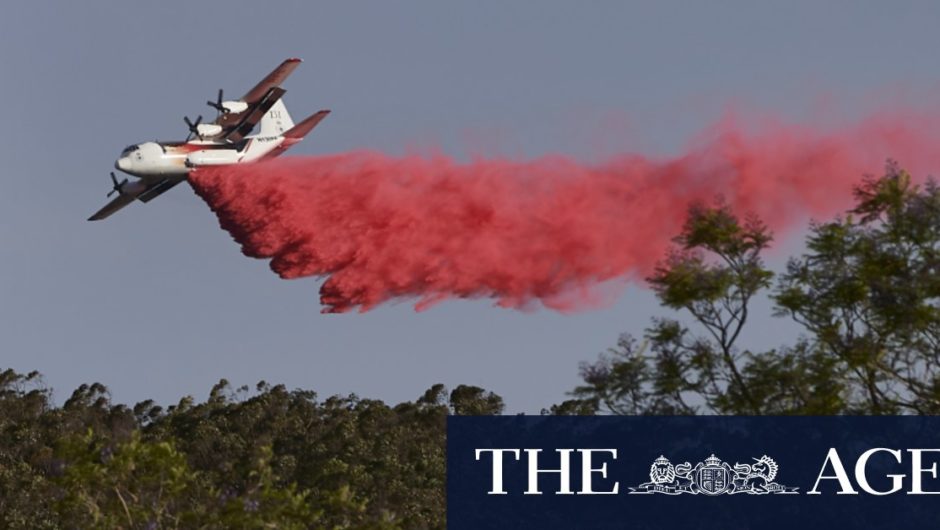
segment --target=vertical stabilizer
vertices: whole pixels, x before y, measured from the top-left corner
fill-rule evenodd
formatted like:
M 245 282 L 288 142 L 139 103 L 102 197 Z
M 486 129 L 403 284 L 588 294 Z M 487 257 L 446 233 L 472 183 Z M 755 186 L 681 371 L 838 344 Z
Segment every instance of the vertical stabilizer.
M 294 124 L 290 116 L 282 99 L 279 99 L 268 111 L 260 121 L 259 126 L 258 136 L 262 137 L 281 136 L 287 131 L 293 128 Z

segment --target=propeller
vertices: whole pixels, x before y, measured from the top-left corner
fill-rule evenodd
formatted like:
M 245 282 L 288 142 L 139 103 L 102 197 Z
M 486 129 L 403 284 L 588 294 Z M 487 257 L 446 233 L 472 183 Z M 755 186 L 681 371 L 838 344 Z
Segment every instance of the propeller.
M 119 183 L 113 171 L 112 173 L 111 171 L 110 176 L 113 183 L 113 189 L 107 193 L 107 197 L 110 197 L 116 192 L 123 195 L 123 187 L 128 183 L 128 179 L 126 178 Z
M 217 101 L 207 101 L 207 105 L 214 108 L 221 114 L 229 114 L 230 110 L 222 105 L 223 99 L 223 90 L 219 88 L 218 94 Z
M 187 137 L 187 141 L 194 135 L 198 137 L 201 141 L 204 139 L 203 135 L 199 132 L 198 127 L 202 121 L 202 117 L 200 114 L 195 122 L 196 123 L 191 122 L 188 116 L 184 116 L 184 120 L 188 127 L 191 134 Z

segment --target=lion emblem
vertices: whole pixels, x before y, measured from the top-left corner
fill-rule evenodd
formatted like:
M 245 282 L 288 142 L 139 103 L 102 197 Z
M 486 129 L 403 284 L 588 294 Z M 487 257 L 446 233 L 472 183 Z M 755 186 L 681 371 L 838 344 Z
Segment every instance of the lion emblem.
M 669 460 L 663 456 L 661 456 L 655 460 L 651 466 L 649 475 L 652 483 L 657 485 L 673 483 L 676 477 L 675 468 Z

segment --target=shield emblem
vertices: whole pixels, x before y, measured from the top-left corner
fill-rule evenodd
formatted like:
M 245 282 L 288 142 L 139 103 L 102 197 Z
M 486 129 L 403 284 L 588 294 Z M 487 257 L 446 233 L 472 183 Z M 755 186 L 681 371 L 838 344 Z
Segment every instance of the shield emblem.
M 731 478 L 727 469 L 718 465 L 707 465 L 700 468 L 696 474 L 696 483 L 703 493 L 710 495 L 719 495 L 728 490 L 730 486 Z

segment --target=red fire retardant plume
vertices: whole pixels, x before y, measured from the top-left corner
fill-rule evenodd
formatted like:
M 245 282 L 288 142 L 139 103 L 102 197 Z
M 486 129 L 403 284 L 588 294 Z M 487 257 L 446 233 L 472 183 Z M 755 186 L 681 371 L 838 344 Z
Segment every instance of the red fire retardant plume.
M 192 186 L 218 216 L 222 228 L 230 232 L 247 256 L 271 259 L 271 269 L 283 278 L 326 277 L 320 291 L 324 312 L 364 311 L 393 299 L 416 299 L 419 310 L 441 299 L 490 297 L 503 307 L 524 308 L 542 305 L 560 310 L 573 310 L 596 304 L 596 285 L 640 278 L 649 273 L 680 229 L 690 203 L 722 196 L 737 212 L 753 212 L 779 232 L 808 215 L 831 215 L 849 205 L 851 187 L 864 173 L 878 173 L 889 156 L 917 173 L 940 167 L 940 121 L 918 115 L 879 115 L 851 128 L 825 132 L 812 128 L 765 123 L 759 132 L 747 132 L 728 120 L 707 131 L 686 154 L 662 161 L 630 153 L 598 165 L 584 164 L 564 156 L 548 156 L 534 160 L 480 159 L 463 164 L 447 157 L 389 156 L 365 150 L 318 157 L 287 157 L 263 163 L 197 170 L 190 178 Z

